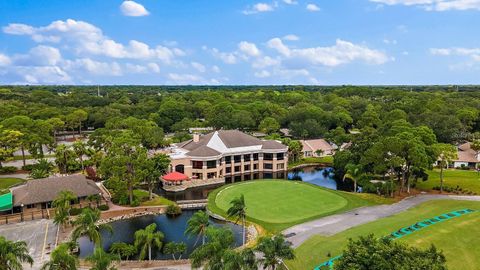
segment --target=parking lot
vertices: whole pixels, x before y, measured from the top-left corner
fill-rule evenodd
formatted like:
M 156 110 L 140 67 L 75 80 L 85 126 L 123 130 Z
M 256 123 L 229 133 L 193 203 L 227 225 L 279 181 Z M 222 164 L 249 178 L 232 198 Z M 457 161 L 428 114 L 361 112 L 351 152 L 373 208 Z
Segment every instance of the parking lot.
M 34 264 L 32 268 L 26 265 L 25 269 L 40 269 L 43 263 L 48 260 L 50 252 L 54 249 L 57 232 L 57 226 L 53 224 L 53 220 L 47 220 L 43 219 L 36 221 L 32 221 L 14 224 L 0 226 L 0 234 L 10 240 L 15 241 L 24 241 L 27 243 L 30 254 L 34 260 Z

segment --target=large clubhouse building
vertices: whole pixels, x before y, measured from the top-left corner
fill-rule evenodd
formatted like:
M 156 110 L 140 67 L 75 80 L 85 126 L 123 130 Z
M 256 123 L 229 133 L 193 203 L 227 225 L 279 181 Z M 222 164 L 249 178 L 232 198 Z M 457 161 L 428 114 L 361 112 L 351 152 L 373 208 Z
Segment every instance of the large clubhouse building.
M 237 181 L 264 178 L 284 178 L 288 163 L 288 148 L 279 142 L 272 140 L 262 140 L 246 134 L 237 130 L 218 130 L 205 135 L 194 134 L 193 139 L 173 145 L 170 153 L 171 163 L 170 171 L 181 173 L 190 179 L 205 180 L 223 180 L 227 183 Z

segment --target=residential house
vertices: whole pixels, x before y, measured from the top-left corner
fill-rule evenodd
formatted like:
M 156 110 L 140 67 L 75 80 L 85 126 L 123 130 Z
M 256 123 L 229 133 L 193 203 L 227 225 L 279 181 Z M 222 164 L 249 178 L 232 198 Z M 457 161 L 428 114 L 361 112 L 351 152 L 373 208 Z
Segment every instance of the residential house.
M 335 147 L 323 139 L 313 139 L 311 140 L 300 140 L 301 143 L 303 147 L 302 150 L 304 158 L 305 157 L 318 157 L 329 156 L 333 155 L 335 151 Z
M 480 162 L 480 157 L 477 153 L 477 152 L 472 149 L 471 150 L 471 146 L 470 142 L 465 142 L 467 143 L 462 144 L 457 147 L 457 159 L 453 161 L 453 167 L 456 168 L 468 167 L 469 168 L 477 168 Z

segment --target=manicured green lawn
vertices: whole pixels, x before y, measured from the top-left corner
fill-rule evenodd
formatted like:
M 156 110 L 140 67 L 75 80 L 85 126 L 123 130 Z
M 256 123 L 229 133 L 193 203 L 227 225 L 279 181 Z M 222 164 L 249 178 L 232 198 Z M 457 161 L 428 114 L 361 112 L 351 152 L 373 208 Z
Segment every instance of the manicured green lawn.
M 478 172 L 469 170 L 462 170 L 450 169 L 444 171 L 444 185 L 450 187 L 454 188 L 458 186 L 465 190 L 465 189 L 480 194 L 480 175 Z M 428 172 L 429 178 L 426 182 L 419 180 L 417 183 L 417 188 L 424 190 L 430 190 L 436 186 L 440 186 L 440 170 L 436 169 Z
M 231 199 L 244 194 L 247 208 L 247 219 L 260 225 L 270 232 L 277 232 L 294 225 L 306 221 L 363 206 L 377 204 L 371 196 L 358 196 L 354 194 L 343 192 L 330 190 L 306 183 L 294 181 L 282 180 L 255 180 L 255 181 L 243 182 L 224 186 L 210 193 L 209 198 L 208 209 L 214 213 L 227 217 L 226 212 L 230 206 Z
M 0 190 L 3 189 L 7 189 L 11 187 L 12 186 L 25 182 L 25 180 L 18 178 L 0 178 Z
M 480 202 L 443 200 L 427 202 L 399 214 L 356 227 L 329 237 L 317 235 L 308 240 L 296 250 L 296 260 L 286 262 L 290 269 L 296 269 L 300 270 L 311 269 L 328 259 L 327 253 L 333 257 L 341 254 L 347 243 L 349 238 L 356 238 L 361 235 L 366 235 L 372 233 L 379 237 L 387 235 L 394 231 L 427 218 L 431 218 L 443 213 L 466 208 L 480 211 Z M 399 240 L 418 247 L 426 248 L 433 244 L 438 248 L 443 251 L 447 259 L 449 269 L 477 269 L 480 264 L 480 246 L 478 242 L 480 235 L 480 227 L 478 223 L 480 212 L 476 212 L 452 219 L 420 230 Z
M 324 164 L 329 165 L 333 164 L 333 156 L 325 156 L 323 157 L 310 157 L 302 158 L 299 160 L 295 162 L 289 163 L 288 167 L 291 168 L 304 164 Z
M 139 201 L 141 206 L 153 206 L 166 205 L 175 204 L 175 202 L 169 200 L 161 196 L 154 194 L 152 195 L 154 196 L 152 200 L 149 200 L 149 195 L 148 191 L 140 189 L 137 189 L 133 191 L 134 195 L 135 198 Z

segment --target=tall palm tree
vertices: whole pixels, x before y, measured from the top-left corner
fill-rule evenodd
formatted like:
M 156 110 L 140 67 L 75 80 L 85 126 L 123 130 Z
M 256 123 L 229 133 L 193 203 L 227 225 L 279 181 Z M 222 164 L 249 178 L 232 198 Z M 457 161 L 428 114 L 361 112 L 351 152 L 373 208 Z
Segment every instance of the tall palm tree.
M 440 168 L 440 193 L 444 192 L 443 191 L 444 181 L 444 169 L 448 167 L 449 163 L 458 158 L 457 155 L 457 149 L 455 146 L 448 144 L 439 143 L 433 145 L 433 150 L 435 154 L 438 158 L 437 160 L 439 168 Z
M 245 225 L 246 213 L 246 206 L 244 196 L 242 193 L 239 198 L 235 198 L 230 202 L 231 206 L 227 211 L 228 217 L 231 218 L 236 218 L 236 224 L 241 218 L 242 222 L 242 241 L 243 245 L 245 245 L 246 237 L 246 229 Z
M 84 171 L 84 161 L 83 156 L 85 155 L 89 155 L 90 151 L 90 149 L 85 146 L 87 145 L 83 142 L 81 141 L 77 141 L 72 145 L 73 149 L 73 150 L 76 156 L 79 160 L 81 164 L 82 171 Z
M 89 269 L 92 270 L 116 270 L 116 268 L 112 265 L 116 262 L 120 260 L 120 257 L 116 254 L 110 254 L 104 251 L 102 247 L 96 247 L 94 250 L 93 254 L 87 257 L 86 260 L 87 261 L 93 264 L 93 267 Z
M 7 240 L 4 236 L 0 236 L 0 269 L 9 270 L 22 270 L 23 268 L 22 263 L 28 263 L 33 266 L 33 260 L 28 251 L 26 242 L 22 241 L 15 242 Z
M 105 230 L 113 234 L 113 230 L 110 224 L 97 224 L 100 218 L 100 211 L 97 209 L 94 210 L 90 208 L 85 208 L 75 221 L 74 224 L 75 227 L 72 233 L 72 239 L 77 240 L 80 236 L 86 235 L 96 246 L 100 246 L 102 240 L 101 231 Z
M 363 174 L 362 168 L 361 165 L 349 164 L 347 164 L 345 168 L 345 173 L 343 177 L 343 180 L 347 179 L 351 179 L 354 183 L 354 192 L 357 192 L 357 182 Z
M 259 243 L 256 250 L 262 253 L 264 257 L 259 261 L 264 267 L 264 269 L 269 269 L 273 270 L 285 260 L 285 259 L 290 260 L 294 259 L 295 257 L 294 251 L 288 242 L 284 238 L 282 235 L 277 235 L 272 238 L 267 237 L 263 237 L 259 239 Z
M 188 220 L 187 225 L 185 232 L 188 235 L 195 235 L 197 236 L 197 240 L 196 240 L 194 245 L 195 247 L 199 239 L 199 237 L 202 237 L 202 245 L 206 244 L 205 243 L 205 235 L 207 227 L 210 225 L 209 221 L 209 217 L 207 213 L 204 211 L 197 211 L 199 212 L 195 212 L 193 216 Z
M 207 229 L 206 234 L 208 241 L 205 245 L 200 246 L 193 251 L 190 255 L 190 259 L 192 263 L 192 268 L 198 268 L 203 266 L 203 270 L 210 270 L 225 269 L 224 261 L 225 254 L 228 250 L 232 249 L 235 242 L 233 233 L 230 229 L 220 228 L 209 226 Z
M 154 222 L 145 228 L 140 230 L 136 231 L 134 236 L 135 238 L 134 245 L 140 250 L 139 259 L 143 260 L 145 257 L 148 250 L 148 258 L 150 262 L 151 256 L 152 247 L 155 247 L 161 250 L 162 246 L 162 242 L 164 238 L 163 232 L 157 231 L 157 226 Z
M 76 270 L 78 266 L 78 260 L 77 256 L 73 255 L 71 252 L 70 245 L 67 243 L 61 243 L 52 253 L 49 261 L 42 266 L 41 270 Z
M 71 202 L 77 200 L 77 197 L 73 192 L 69 191 L 61 191 L 57 196 L 52 205 L 56 208 L 55 209 L 54 223 L 58 225 L 61 225 L 63 232 L 65 229 L 65 227 L 68 223 L 70 218 Z

